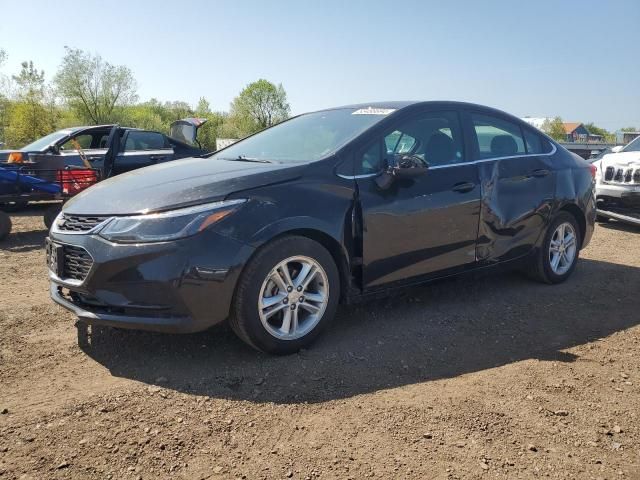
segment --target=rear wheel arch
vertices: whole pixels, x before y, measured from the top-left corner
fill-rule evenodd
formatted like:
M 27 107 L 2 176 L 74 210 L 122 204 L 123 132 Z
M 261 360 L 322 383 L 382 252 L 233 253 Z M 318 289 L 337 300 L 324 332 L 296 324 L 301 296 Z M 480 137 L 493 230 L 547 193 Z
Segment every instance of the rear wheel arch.
M 581 243 L 580 248 L 581 249 L 584 242 L 586 231 L 586 219 L 585 214 L 580 207 L 574 204 L 566 204 L 558 211 L 564 211 L 569 213 L 575 218 L 579 228 L 580 234 Z

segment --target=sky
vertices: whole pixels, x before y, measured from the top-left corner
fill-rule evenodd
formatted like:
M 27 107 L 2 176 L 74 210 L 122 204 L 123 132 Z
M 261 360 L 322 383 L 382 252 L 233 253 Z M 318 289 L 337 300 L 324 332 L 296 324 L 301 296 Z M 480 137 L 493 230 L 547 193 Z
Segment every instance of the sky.
M 387 100 L 462 100 L 493 106 L 519 116 L 560 116 L 566 121 L 593 122 L 611 131 L 624 126 L 640 126 L 640 57 L 638 50 L 640 27 L 640 0 L 482 0 L 412 1 L 406 0 L 188 1 L 0 0 L 0 46 L 9 56 L 0 73 L 17 73 L 21 61 L 32 60 L 51 79 L 57 70 L 66 45 L 102 55 L 109 63 L 127 65 L 137 78 L 139 99 L 182 100 L 194 104 L 204 96 L 215 110 L 225 110 L 243 87 L 261 77 L 284 85 L 293 114 L 339 105 Z

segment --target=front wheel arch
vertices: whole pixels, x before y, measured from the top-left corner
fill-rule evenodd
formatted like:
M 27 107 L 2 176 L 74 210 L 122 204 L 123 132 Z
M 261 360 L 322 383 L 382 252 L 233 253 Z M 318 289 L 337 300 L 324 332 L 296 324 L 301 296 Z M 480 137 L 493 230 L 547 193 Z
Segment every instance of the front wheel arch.
M 353 277 L 353 270 L 349 252 L 336 238 L 326 232 L 315 228 L 299 227 L 282 230 L 272 237 L 262 242 L 257 246 L 256 250 L 248 260 L 246 264 L 254 257 L 259 249 L 272 242 L 280 238 L 288 236 L 297 236 L 304 237 L 317 242 L 327 249 L 331 255 L 338 269 L 340 277 L 340 298 L 341 304 L 356 289 L 358 289 Z

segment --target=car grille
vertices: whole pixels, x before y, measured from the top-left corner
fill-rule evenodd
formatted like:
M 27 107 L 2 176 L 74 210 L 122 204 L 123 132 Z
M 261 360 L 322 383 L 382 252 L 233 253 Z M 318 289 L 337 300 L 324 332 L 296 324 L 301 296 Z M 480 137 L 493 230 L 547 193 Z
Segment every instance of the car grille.
M 63 278 L 67 280 L 70 279 L 82 281 L 86 278 L 93 264 L 93 260 L 89 253 L 84 248 L 75 246 L 65 245 L 64 248 L 64 257 Z
M 57 223 L 57 229 L 61 231 L 78 232 L 84 232 L 89 231 L 109 218 L 105 216 L 86 216 L 62 214 L 61 218 Z
M 605 171 L 604 177 L 604 181 L 612 183 L 631 184 L 640 184 L 640 168 L 625 168 L 627 169 L 616 167 L 608 166 Z

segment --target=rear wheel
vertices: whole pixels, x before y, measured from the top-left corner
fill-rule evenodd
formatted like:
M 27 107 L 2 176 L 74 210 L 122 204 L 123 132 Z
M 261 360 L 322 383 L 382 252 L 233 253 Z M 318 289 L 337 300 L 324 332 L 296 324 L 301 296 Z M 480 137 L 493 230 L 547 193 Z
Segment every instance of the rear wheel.
M 310 344 L 334 316 L 338 303 L 340 288 L 338 271 L 331 255 L 322 245 L 305 237 L 291 236 L 278 239 L 263 247 L 246 266 L 237 286 L 230 323 L 237 335 L 253 347 L 269 353 L 280 354 L 293 353 Z
M 580 231 L 575 217 L 569 213 L 563 211 L 558 214 L 550 224 L 541 247 L 534 258 L 530 267 L 529 274 L 535 279 L 546 283 L 553 284 L 562 282 L 568 278 L 575 268 L 579 255 L 579 247 L 581 243 Z
M 9 215 L 2 211 L 0 211 L 0 241 L 8 237 L 11 231 L 12 227 L 12 223 Z

